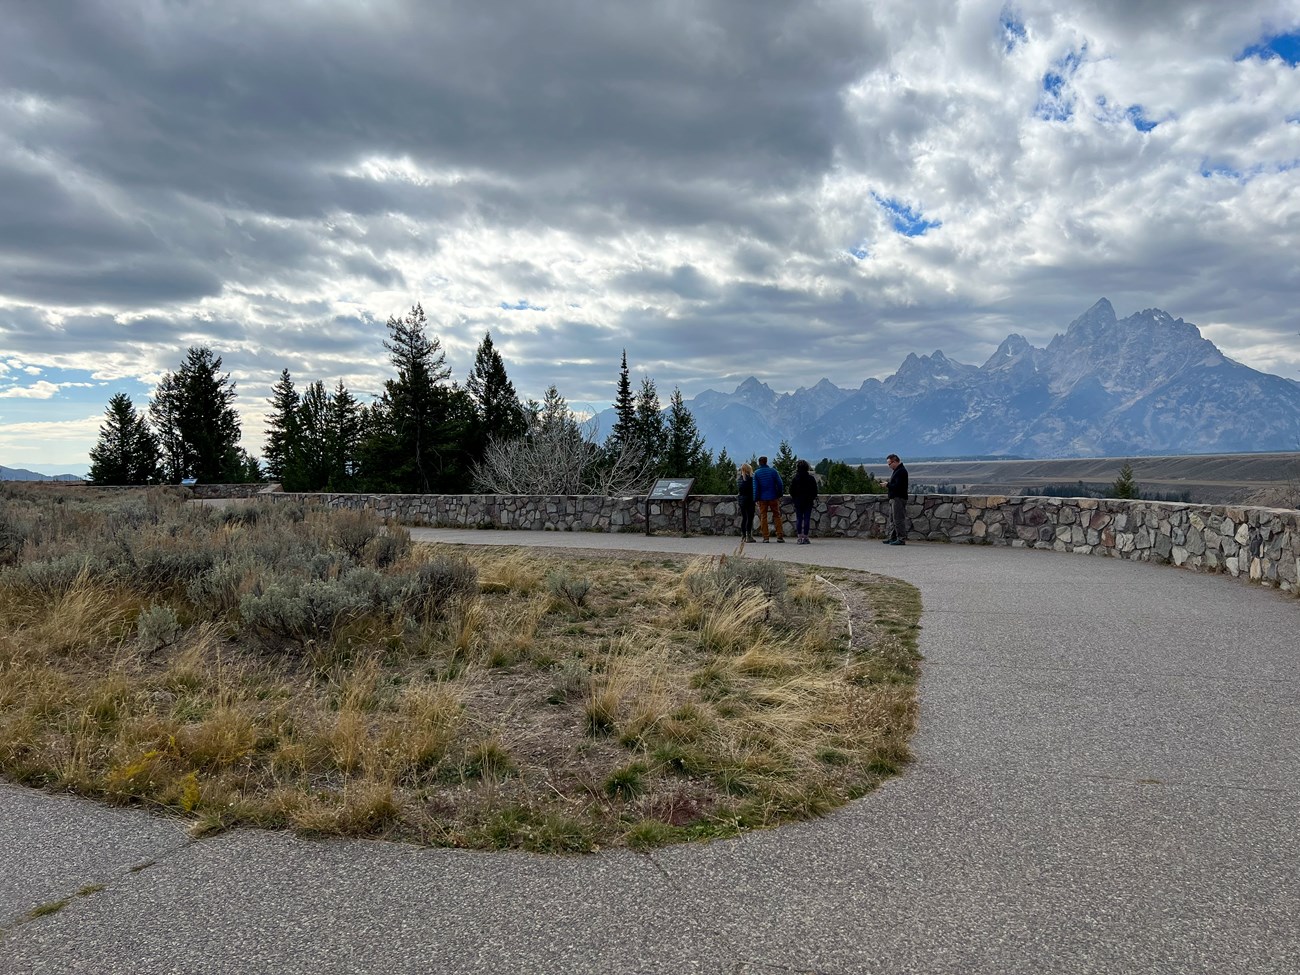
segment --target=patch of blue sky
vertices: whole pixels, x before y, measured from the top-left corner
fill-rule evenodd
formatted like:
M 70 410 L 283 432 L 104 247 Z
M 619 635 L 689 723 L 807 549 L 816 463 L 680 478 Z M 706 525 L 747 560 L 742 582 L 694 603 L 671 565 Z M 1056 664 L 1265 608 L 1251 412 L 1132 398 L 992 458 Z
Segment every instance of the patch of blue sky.
M 1004 43 L 1004 53 L 1010 53 L 1021 43 L 1027 40 L 1027 33 L 1025 25 L 1009 7 L 1004 7 L 999 20 Z
M 1300 159 L 1289 160 L 1267 163 L 1257 163 L 1245 169 L 1239 169 L 1225 163 L 1218 163 L 1208 160 L 1203 162 L 1200 171 L 1202 177 L 1208 179 L 1218 178 L 1245 184 L 1261 176 L 1291 172 L 1300 168 Z
M 1157 127 L 1158 123 L 1147 118 L 1142 106 L 1134 104 L 1128 107 L 1126 111 L 1126 116 L 1132 123 L 1135 129 L 1141 132 L 1149 132 Z
M 1070 52 L 1060 59 L 1042 76 L 1040 96 L 1034 112 L 1035 116 L 1050 121 L 1067 121 L 1073 117 L 1074 99 L 1068 83 L 1081 64 L 1084 54 L 1084 50 Z
M 1204 161 L 1201 166 L 1200 175 L 1204 178 L 1223 178 L 1237 181 L 1245 178 L 1246 174 L 1241 171 L 1225 164 L 1212 164 L 1208 161 Z
M 1257 43 L 1246 48 L 1235 60 L 1242 61 L 1253 57 L 1267 60 L 1277 58 L 1294 67 L 1300 64 L 1300 30 L 1266 36 Z
M 863 244 L 858 244 L 848 249 L 847 253 L 858 261 L 867 260 L 870 256 L 870 250 Z
M 941 227 L 943 222 L 936 220 L 930 220 L 908 205 L 896 199 L 882 197 L 873 193 L 874 200 L 890 214 L 893 228 L 897 232 L 909 237 L 924 235 L 928 230 Z
M 512 304 L 508 302 L 502 301 L 500 305 L 501 310 L 522 311 L 545 311 L 547 307 L 534 305 L 527 299 L 522 299 Z
M 104 412 L 111 396 L 118 392 L 127 393 L 138 413 L 147 410 L 151 388 L 134 379 L 95 380 L 87 371 L 44 367 L 35 373 L 31 367 L 11 368 L 0 374 L 0 418 L 9 423 L 37 423 L 80 418 Z

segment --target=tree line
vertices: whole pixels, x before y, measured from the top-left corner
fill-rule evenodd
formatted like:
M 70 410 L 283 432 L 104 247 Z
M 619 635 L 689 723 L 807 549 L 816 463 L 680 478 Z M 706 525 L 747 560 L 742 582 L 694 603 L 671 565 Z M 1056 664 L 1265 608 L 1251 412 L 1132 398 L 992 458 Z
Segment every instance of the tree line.
M 278 480 L 286 491 L 408 493 L 612 494 L 645 492 L 656 477 L 694 477 L 694 494 L 727 494 L 735 491 L 737 461 L 723 448 L 716 456 L 708 449 L 678 387 L 663 409 L 654 379 L 644 376 L 634 388 L 624 351 L 616 384 L 615 422 L 603 441 L 593 423 L 578 419 L 554 384 L 540 401 L 521 401 L 488 332 L 484 336 L 464 385 L 454 382 L 438 337 L 431 335 L 423 308 L 417 303 L 406 316 L 388 318 L 385 345 L 394 374 L 369 406 L 359 402 L 340 380 L 332 389 L 316 379 L 300 391 L 286 368 L 273 388 L 262 458 L 251 456 L 240 447 L 241 425 L 234 403 L 237 388 L 217 355 L 204 346 L 190 348 L 177 370 L 164 375 L 145 413 L 138 413 L 126 393 L 112 396 L 91 458 L 90 481 L 99 484 L 177 483 L 189 477 L 206 484 Z M 881 485 L 861 468 L 824 458 L 816 467 L 829 493 L 879 493 Z M 773 462 L 786 480 L 793 476 L 796 458 L 784 441 Z

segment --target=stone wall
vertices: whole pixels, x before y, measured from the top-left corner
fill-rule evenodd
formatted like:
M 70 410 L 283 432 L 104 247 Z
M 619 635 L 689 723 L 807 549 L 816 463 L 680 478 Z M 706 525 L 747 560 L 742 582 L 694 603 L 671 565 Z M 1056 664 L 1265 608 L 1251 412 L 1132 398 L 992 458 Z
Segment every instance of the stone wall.
M 262 494 L 268 494 L 279 490 L 278 484 L 253 483 L 210 484 L 204 483 L 184 486 L 195 498 L 204 499 L 243 498 L 251 497 Z
M 954 543 L 1007 545 L 1166 563 L 1203 571 L 1223 572 L 1296 592 L 1300 575 L 1300 511 L 1290 510 L 1136 501 L 1029 497 L 925 495 L 909 498 L 909 538 Z M 403 524 L 445 527 L 582 532 L 645 532 L 647 502 L 641 497 L 452 495 L 274 495 L 270 497 L 314 499 L 332 507 L 367 508 Z M 813 537 L 883 537 L 888 517 L 886 499 L 879 495 L 825 495 L 818 499 L 812 518 Z M 701 495 L 687 502 L 687 530 L 692 534 L 739 535 L 738 504 L 734 497 Z M 650 502 L 650 529 L 655 532 L 681 532 L 682 503 Z M 787 501 L 782 514 L 792 524 L 794 511 Z

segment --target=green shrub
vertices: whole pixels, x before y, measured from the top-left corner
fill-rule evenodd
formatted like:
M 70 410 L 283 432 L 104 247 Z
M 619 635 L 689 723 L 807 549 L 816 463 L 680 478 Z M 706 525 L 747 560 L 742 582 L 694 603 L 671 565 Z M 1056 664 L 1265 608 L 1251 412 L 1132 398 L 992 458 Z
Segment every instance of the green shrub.
M 245 594 L 240 601 L 240 615 L 244 623 L 264 637 L 293 641 L 305 646 L 309 642 L 327 643 L 339 627 L 365 614 L 371 607 L 370 601 L 341 581 L 310 580 L 305 582 L 286 581 L 273 584 L 262 591 Z
M 591 584 L 590 580 L 572 575 L 566 572 L 559 571 L 548 573 L 546 580 L 548 589 L 557 600 L 567 603 L 575 609 L 580 609 L 585 605 L 591 589 Z
M 26 536 L 24 530 L 15 520 L 0 511 L 0 566 L 12 564 L 18 561 Z
M 137 628 L 137 639 L 142 646 L 151 651 L 174 643 L 181 631 L 181 627 L 175 609 L 166 605 L 151 605 L 139 615 L 136 622 Z
M 47 560 L 25 563 L 8 568 L 0 573 L 0 584 L 13 590 L 46 599 L 58 599 L 71 590 L 75 582 L 84 574 L 89 579 L 103 578 L 109 574 L 109 567 L 101 560 L 77 554 L 66 554 Z

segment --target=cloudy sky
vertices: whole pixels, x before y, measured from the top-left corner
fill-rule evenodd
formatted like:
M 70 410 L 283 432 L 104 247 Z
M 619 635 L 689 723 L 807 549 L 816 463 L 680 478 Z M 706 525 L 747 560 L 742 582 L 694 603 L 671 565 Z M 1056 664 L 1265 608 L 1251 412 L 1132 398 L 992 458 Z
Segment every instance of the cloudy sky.
M 1153 305 L 1194 323 L 1234 359 L 1291 378 L 1300 378 L 1300 0 L 1097 0 L 1093 2 L 894 0 L 610 0 L 537 4 L 382 0 L 102 0 L 5 1 L 0 48 L 0 464 L 48 471 L 83 469 L 110 395 L 124 390 L 142 410 L 160 373 L 177 367 L 188 345 L 210 345 L 237 381 L 247 449 L 260 454 L 265 402 L 282 367 L 299 383 L 342 380 L 364 401 L 387 377 L 384 321 L 421 302 L 459 380 L 489 329 L 521 394 L 538 398 L 552 381 L 575 405 L 608 406 L 624 347 L 634 376 L 652 375 L 662 391 L 729 390 L 751 373 L 782 391 L 828 378 L 843 387 L 892 373 L 910 351 L 981 363 L 1010 331 L 1041 346 L 1103 295 L 1124 316 Z

